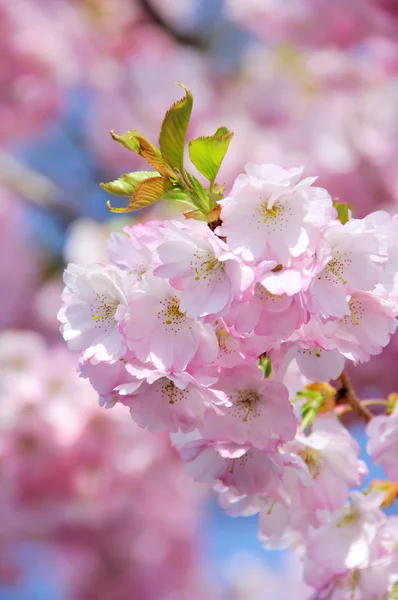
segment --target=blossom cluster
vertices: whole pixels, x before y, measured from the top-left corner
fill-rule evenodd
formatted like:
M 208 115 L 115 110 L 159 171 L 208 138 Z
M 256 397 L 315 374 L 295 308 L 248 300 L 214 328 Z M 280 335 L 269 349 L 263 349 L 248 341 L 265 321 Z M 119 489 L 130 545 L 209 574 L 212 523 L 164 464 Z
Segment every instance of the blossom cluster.
M 334 415 L 318 416 L 310 432 L 300 420 L 300 406 L 290 400 L 310 381 L 328 381 L 340 377 L 346 363 L 362 363 L 381 352 L 397 328 L 398 294 L 396 275 L 398 268 L 397 219 L 384 212 L 375 212 L 362 219 L 341 219 L 327 190 L 314 186 L 315 178 L 303 177 L 303 168 L 286 169 L 273 165 L 248 164 L 228 195 L 219 201 L 220 219 L 209 228 L 205 222 L 169 220 L 140 223 L 111 235 L 106 245 L 108 262 L 84 266 L 69 264 L 64 276 L 63 306 L 59 314 L 63 336 L 71 348 L 81 352 L 80 374 L 90 380 L 104 407 L 125 404 L 136 424 L 154 433 L 167 431 L 194 480 L 213 483 L 226 510 L 236 515 L 259 514 L 260 535 L 266 548 L 292 546 L 305 549 L 307 582 L 317 590 L 317 598 L 370 598 L 362 591 L 373 586 L 375 599 L 392 590 L 397 580 L 397 524 L 380 510 L 383 495 L 376 491 L 367 496 L 348 490 L 360 485 L 368 469 L 359 458 L 359 446 Z M 387 440 L 382 448 L 374 448 L 382 460 L 391 461 Z
M 84 600 L 88 598 L 127 600 L 138 595 L 141 600 L 158 600 L 167 596 L 180 600 L 188 598 L 218 597 L 216 590 L 210 590 L 201 568 L 197 535 L 203 491 L 191 481 L 166 436 L 152 436 L 126 419 L 122 409 L 105 413 L 96 402 L 96 395 L 89 382 L 79 378 L 76 372 L 76 356 L 63 345 L 49 346 L 42 336 L 32 331 L 7 330 L 0 335 L 0 503 L 2 514 L 0 533 L 0 587 L 7 585 L 5 595 L 12 594 L 13 587 L 23 582 L 26 568 L 19 557 L 28 543 L 39 554 L 44 544 L 52 550 L 46 560 L 46 569 L 62 582 L 63 597 Z

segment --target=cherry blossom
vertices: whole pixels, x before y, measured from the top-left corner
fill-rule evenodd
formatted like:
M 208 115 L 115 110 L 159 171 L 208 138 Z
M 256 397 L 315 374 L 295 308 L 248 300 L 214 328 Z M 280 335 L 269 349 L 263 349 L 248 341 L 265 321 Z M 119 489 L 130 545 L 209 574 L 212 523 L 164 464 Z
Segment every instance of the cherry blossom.
M 320 509 L 335 510 L 343 505 L 348 496 L 349 487 L 359 486 L 363 478 L 367 473 L 367 467 L 362 461 L 358 460 L 359 448 L 354 439 L 327 431 L 318 430 L 307 437 L 298 435 L 294 441 L 286 445 L 287 450 L 298 454 L 306 464 L 315 482 L 312 486 L 303 488 L 300 492 L 303 505 L 312 510 Z
M 237 257 L 231 253 L 228 247 L 204 225 L 204 231 L 193 232 L 187 227 L 172 235 L 170 240 L 160 244 L 157 250 L 161 263 L 154 271 L 155 275 L 168 279 L 173 287 L 181 291 L 181 310 L 191 317 L 200 317 L 224 314 L 232 303 L 249 285 L 253 278 L 253 273 L 249 267 L 241 263 Z
M 288 398 L 288 391 L 283 384 L 273 381 L 265 380 L 261 371 L 257 368 L 242 367 L 234 369 L 232 374 L 228 373 L 221 374 L 217 385 L 225 392 L 230 402 L 230 406 L 222 406 L 211 409 L 207 412 L 205 429 L 207 438 L 229 441 L 244 445 L 249 444 L 261 450 L 273 451 L 277 449 L 282 443 L 292 440 L 295 436 L 297 425 L 292 406 Z
M 111 268 L 99 265 L 93 265 L 85 269 L 73 264 L 65 271 L 64 278 L 65 288 L 63 296 L 65 303 L 58 316 L 61 323 L 62 332 L 71 349 L 78 350 L 84 350 L 84 357 L 105 361 L 118 358 L 124 351 L 125 345 L 119 329 L 122 308 L 127 305 L 127 297 L 129 277 L 115 268 Z
M 210 378 L 195 378 L 187 372 L 167 372 L 154 369 L 150 369 L 140 365 L 130 364 L 125 367 L 129 374 L 134 377 L 135 381 L 123 383 L 116 388 L 121 397 L 127 396 L 124 401 L 130 408 L 131 415 L 137 424 L 153 432 L 167 431 L 172 432 L 182 431 L 187 432 L 203 426 L 206 409 L 214 404 L 223 404 L 228 402 L 224 394 L 215 391 L 208 388 L 214 380 Z
M 367 426 L 368 443 L 367 448 L 368 452 L 373 458 L 373 463 L 383 465 L 388 477 L 394 481 L 398 481 L 398 466 L 397 462 L 398 440 L 397 430 L 398 424 L 398 404 L 390 416 L 375 416 Z
M 354 569 L 369 563 L 370 557 L 370 546 L 375 539 L 379 528 L 386 520 L 384 513 L 380 510 L 381 496 L 379 492 L 373 492 L 367 496 L 353 491 L 350 498 L 350 504 L 332 516 L 329 522 L 315 529 L 310 531 L 306 546 L 309 560 L 312 560 L 336 574 L 343 573 L 348 569 Z
M 143 361 L 152 361 L 157 368 L 183 370 L 200 350 L 201 356 L 205 354 L 209 363 L 217 357 L 218 351 L 217 339 L 211 326 L 196 320 L 188 316 L 180 309 L 181 293 L 174 288 L 165 280 L 152 276 L 145 279 L 140 286 L 132 289 L 128 297 L 128 304 L 121 327 L 129 348 Z
M 196 439 L 188 440 L 185 444 L 179 440 L 179 452 L 183 461 L 188 463 L 187 467 L 188 471 L 196 481 L 205 482 L 219 482 L 234 489 L 240 494 L 253 494 L 266 491 L 271 493 L 276 489 L 283 474 L 283 461 L 280 454 L 275 452 L 265 453 L 255 448 L 248 446 L 243 447 L 233 443 L 219 442 L 195 436 Z
M 245 260 L 274 260 L 283 266 L 289 266 L 291 259 L 304 253 L 310 245 L 316 243 L 320 236 L 320 230 L 335 214 L 331 199 L 326 190 L 311 187 L 314 178 L 302 179 L 303 168 L 287 170 L 274 165 L 258 165 L 247 163 L 246 173 L 238 177 L 230 195 L 221 201 L 223 223 L 219 230 L 219 234 L 228 238 L 228 244 L 232 251 L 242 255 Z

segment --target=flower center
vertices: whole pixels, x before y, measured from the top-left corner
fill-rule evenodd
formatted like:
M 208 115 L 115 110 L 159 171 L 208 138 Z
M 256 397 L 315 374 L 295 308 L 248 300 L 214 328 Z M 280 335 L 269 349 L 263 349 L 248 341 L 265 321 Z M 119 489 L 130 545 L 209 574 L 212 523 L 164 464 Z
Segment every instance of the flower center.
M 317 478 L 321 471 L 321 458 L 320 453 L 316 450 L 312 448 L 307 447 L 298 453 L 306 464 L 313 479 Z
M 190 263 L 191 270 L 193 271 L 195 280 L 198 281 L 202 279 L 205 280 L 211 280 L 217 273 L 219 281 L 221 281 L 221 276 L 224 269 L 224 263 L 218 260 L 213 253 L 200 250 L 196 250 Z
M 116 298 L 113 298 L 105 294 L 96 293 L 94 301 L 90 308 L 92 320 L 95 322 L 95 328 L 103 329 L 107 330 L 114 320 L 117 309 L 120 303 Z
M 236 463 L 237 462 L 240 467 L 244 467 L 249 461 L 249 460 L 253 458 L 253 454 L 250 450 L 247 452 L 242 456 L 238 458 L 232 459 L 231 464 L 231 466 L 229 472 L 233 476 Z
M 184 323 L 186 319 L 186 315 L 179 310 L 179 305 L 180 303 L 178 297 L 171 297 L 173 298 L 168 298 L 160 302 L 161 308 L 158 313 L 158 319 L 162 320 L 163 324 L 167 326 L 167 329 L 171 329 L 175 334 L 180 330 L 180 326 Z
M 347 281 L 344 276 L 344 269 L 352 263 L 349 253 L 337 253 L 327 264 L 322 274 L 317 277 L 320 279 L 323 277 L 328 281 L 335 283 L 341 282 L 345 285 Z
M 175 386 L 175 385 L 172 381 L 165 377 L 163 377 L 157 382 L 158 390 L 162 397 L 162 399 L 166 399 L 170 405 L 172 405 L 182 400 L 186 400 L 187 396 L 186 390 L 182 390 Z
M 344 325 L 353 325 L 357 326 L 361 324 L 360 323 L 364 315 L 364 309 L 361 301 L 353 299 L 349 303 L 350 315 L 346 315 L 339 321 Z
M 261 410 L 260 405 L 261 395 L 257 391 L 248 389 L 250 390 L 243 390 L 238 392 L 238 397 L 233 409 L 232 414 L 246 422 L 260 415 Z
M 143 275 L 148 271 L 148 265 L 147 265 L 143 263 L 138 265 L 136 267 L 133 271 L 130 272 L 134 273 L 141 281 Z
M 355 525 L 360 521 L 361 517 L 361 515 L 353 508 L 349 508 L 345 514 L 337 524 L 337 527 L 350 526 Z
M 260 300 L 264 302 L 268 302 L 269 301 L 274 302 L 279 299 L 283 299 L 283 295 L 279 295 L 271 294 L 264 286 L 259 283 L 258 282 L 255 286 L 255 294 L 258 298 Z
M 216 335 L 218 342 L 220 350 L 221 351 L 226 354 L 232 354 L 232 350 L 228 345 L 228 343 L 231 337 L 229 333 L 226 329 L 222 328 L 221 328 L 217 330 L 216 331 Z
M 266 199 L 257 209 L 257 230 L 261 224 L 266 224 L 269 231 L 275 232 L 277 231 L 281 232 L 286 226 L 292 216 L 292 211 L 289 205 L 283 205 L 279 202 L 275 202 L 270 208 L 269 203 L 269 199 Z

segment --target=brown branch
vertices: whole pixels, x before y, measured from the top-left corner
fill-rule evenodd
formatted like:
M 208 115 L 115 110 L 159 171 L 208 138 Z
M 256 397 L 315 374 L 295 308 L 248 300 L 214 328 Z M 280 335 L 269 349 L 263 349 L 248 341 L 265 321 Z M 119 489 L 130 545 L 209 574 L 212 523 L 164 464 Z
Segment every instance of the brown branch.
M 50 210 L 54 212 L 68 223 L 80 216 L 74 206 L 67 204 L 63 204 L 57 201 L 61 191 L 57 185 L 44 175 L 39 173 L 21 162 L 16 158 L 10 154 L 0 149 L 0 186 L 4 186 L 20 196 L 30 203 L 42 208 Z
M 193 33 L 185 32 L 178 29 L 172 24 L 168 22 L 153 4 L 148 0 L 139 0 L 139 3 L 151 21 L 164 30 L 168 34 L 178 43 L 192 47 L 201 50 L 208 50 L 210 45 L 208 40 Z
M 354 411 L 367 423 L 371 420 L 373 416 L 371 412 L 364 406 L 361 403 L 355 392 L 350 379 L 346 371 L 343 371 L 339 378 L 341 384 L 345 391 L 345 396 L 349 404 Z

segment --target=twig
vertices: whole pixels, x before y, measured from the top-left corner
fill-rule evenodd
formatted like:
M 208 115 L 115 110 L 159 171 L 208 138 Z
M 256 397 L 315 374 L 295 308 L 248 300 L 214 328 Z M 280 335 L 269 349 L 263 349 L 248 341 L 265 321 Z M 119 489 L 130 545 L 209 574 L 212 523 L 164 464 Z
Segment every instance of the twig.
M 0 185 L 3 185 L 35 205 L 48 209 L 53 210 L 69 222 L 78 216 L 75 211 L 71 206 L 59 203 L 56 199 L 60 194 L 60 188 L 48 178 L 22 163 L 13 156 L 0 149 Z
M 185 32 L 178 29 L 172 24 L 167 21 L 149 0 L 138 0 L 141 6 L 153 23 L 154 23 L 160 27 L 176 41 L 181 44 L 186 45 L 201 50 L 205 50 L 209 49 L 209 42 L 208 40 L 193 33 Z
M 373 416 L 371 412 L 361 403 L 354 390 L 350 379 L 346 371 L 343 371 L 340 376 L 339 379 L 343 388 L 345 389 L 346 393 L 346 397 L 349 404 L 356 413 L 367 423 L 371 420 Z

